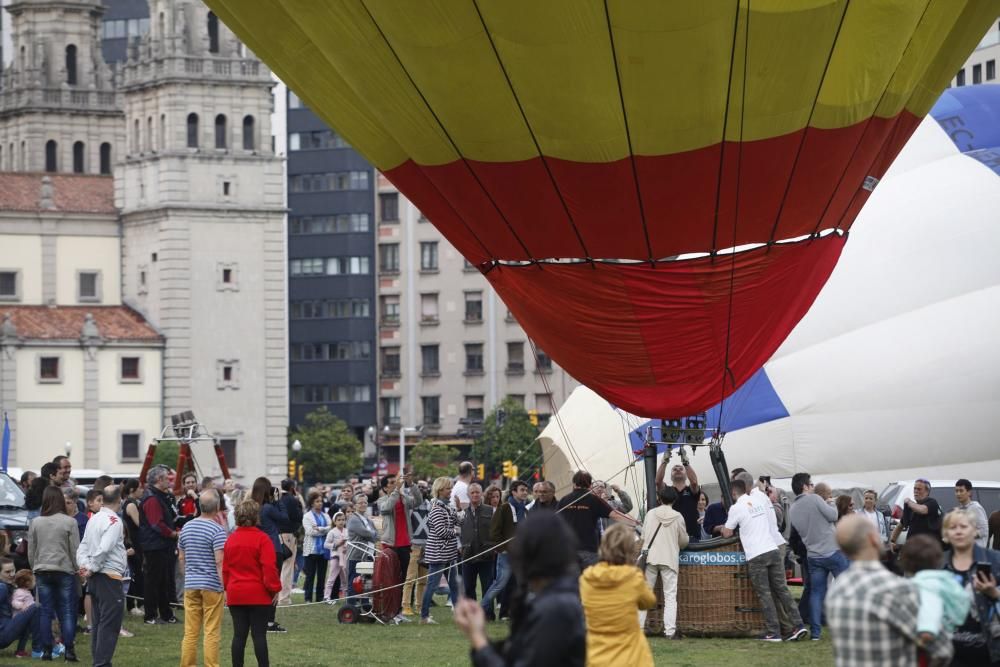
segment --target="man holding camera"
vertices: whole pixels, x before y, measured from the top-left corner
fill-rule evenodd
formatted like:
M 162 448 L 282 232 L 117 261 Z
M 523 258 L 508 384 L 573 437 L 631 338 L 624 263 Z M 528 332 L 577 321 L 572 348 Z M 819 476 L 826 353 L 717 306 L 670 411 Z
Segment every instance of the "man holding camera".
M 411 551 L 411 542 L 409 513 L 423 502 L 423 498 L 419 488 L 413 485 L 409 474 L 402 475 L 398 480 L 395 475 L 389 474 L 380 479 L 380 497 L 377 503 L 379 512 L 382 517 L 381 541 L 392 549 L 398 557 L 400 569 L 400 581 L 404 581 L 409 567 Z M 410 620 L 401 615 L 399 620 Z
M 685 449 L 680 446 L 679 451 L 681 459 L 681 464 L 675 464 L 671 469 L 670 474 L 671 482 L 679 496 L 672 507 L 684 517 L 686 527 L 690 542 L 697 542 L 700 538 L 701 527 L 698 521 L 699 513 L 697 508 L 700 489 L 696 472 L 691 466 Z M 664 479 L 669 456 L 664 456 L 656 474 L 656 486 L 658 490 L 664 486 Z

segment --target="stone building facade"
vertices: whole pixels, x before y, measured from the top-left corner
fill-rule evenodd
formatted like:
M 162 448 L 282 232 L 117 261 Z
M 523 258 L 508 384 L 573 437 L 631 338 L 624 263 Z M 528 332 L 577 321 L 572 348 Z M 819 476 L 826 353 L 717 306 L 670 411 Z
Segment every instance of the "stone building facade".
M 130 44 L 128 58 L 112 77 L 98 47 L 103 4 L 95 0 L 21 0 L 10 5 L 15 59 L 5 73 L 0 98 L 0 137 L 15 153 L 0 158 L 0 168 L 7 171 L 98 174 L 113 172 L 114 253 L 102 259 L 103 272 L 114 279 L 123 304 L 140 314 L 162 337 L 161 426 L 172 415 L 189 409 L 220 439 L 236 475 L 282 474 L 285 470 L 288 405 L 283 164 L 270 147 L 271 78 L 270 73 L 201 2 L 193 0 L 149 0 L 149 32 Z M 209 445 L 199 444 L 194 453 L 204 472 L 219 472 Z M 37 54 L 25 65 L 18 64 L 22 46 Z M 76 46 L 77 76 L 70 76 L 70 46 Z M 0 238 L 17 233 L 0 223 Z M 56 142 L 55 161 L 46 152 L 49 142 Z M 84 143 L 82 164 L 77 158 L 77 143 Z

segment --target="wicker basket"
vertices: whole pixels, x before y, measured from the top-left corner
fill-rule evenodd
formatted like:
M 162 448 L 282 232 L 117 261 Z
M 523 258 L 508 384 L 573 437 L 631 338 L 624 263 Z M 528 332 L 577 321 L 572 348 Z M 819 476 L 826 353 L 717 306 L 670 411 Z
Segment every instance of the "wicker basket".
M 677 598 L 677 630 L 683 635 L 722 637 L 742 637 L 762 634 L 765 628 L 757 597 L 750 584 L 746 565 L 698 565 L 681 563 L 679 572 Z M 694 544 L 686 551 L 691 554 L 742 553 L 738 540 L 714 540 L 708 543 Z M 658 606 L 648 614 L 645 630 L 648 634 L 658 635 L 663 633 L 663 603 L 662 586 L 658 576 L 655 585 Z

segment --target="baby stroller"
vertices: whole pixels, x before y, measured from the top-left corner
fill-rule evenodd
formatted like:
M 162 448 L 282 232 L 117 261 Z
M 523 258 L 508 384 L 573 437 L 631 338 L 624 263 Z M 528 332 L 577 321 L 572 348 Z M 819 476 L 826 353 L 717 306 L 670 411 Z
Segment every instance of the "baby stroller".
M 338 622 L 348 624 L 363 622 L 378 622 L 384 625 L 392 621 L 401 609 L 402 593 L 400 584 L 398 555 L 389 547 L 384 545 L 377 549 L 368 543 L 348 542 L 349 546 L 364 552 L 366 558 L 357 563 L 355 578 L 349 582 L 350 596 L 338 612 Z

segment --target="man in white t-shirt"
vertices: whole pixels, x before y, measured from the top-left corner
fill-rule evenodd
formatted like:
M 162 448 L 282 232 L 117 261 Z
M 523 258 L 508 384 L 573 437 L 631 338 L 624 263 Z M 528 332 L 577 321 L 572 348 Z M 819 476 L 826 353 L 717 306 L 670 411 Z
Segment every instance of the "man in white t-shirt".
M 736 479 L 731 482 L 732 503 L 723 532 L 724 537 L 731 537 L 737 528 L 747 561 L 751 583 L 761 604 L 767 630 L 759 639 L 778 643 L 784 639 L 777 609 L 779 604 L 793 626 L 785 638 L 790 641 L 798 640 L 808 634 L 786 584 L 784 567 L 780 557 L 779 544 L 776 539 L 777 528 L 773 508 L 769 499 L 763 493 L 749 494 L 745 480 Z
M 463 510 L 469 506 L 470 502 L 468 491 L 469 484 L 473 481 L 473 475 L 474 467 L 472 463 L 468 461 L 463 461 L 459 466 L 459 474 L 454 483 L 451 495 L 451 501 L 459 511 Z

